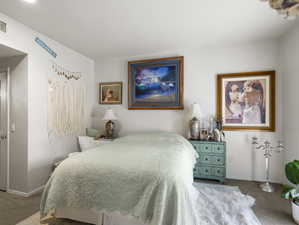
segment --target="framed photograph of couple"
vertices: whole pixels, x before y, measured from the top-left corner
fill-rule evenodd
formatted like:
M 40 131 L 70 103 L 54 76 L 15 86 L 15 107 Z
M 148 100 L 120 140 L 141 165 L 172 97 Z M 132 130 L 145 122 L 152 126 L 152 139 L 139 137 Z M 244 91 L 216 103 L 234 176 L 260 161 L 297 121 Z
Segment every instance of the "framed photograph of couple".
M 275 131 L 275 75 L 275 71 L 262 71 L 258 72 L 251 72 L 227 74 L 219 74 L 217 77 L 217 116 L 222 119 L 224 130 L 254 130 Z

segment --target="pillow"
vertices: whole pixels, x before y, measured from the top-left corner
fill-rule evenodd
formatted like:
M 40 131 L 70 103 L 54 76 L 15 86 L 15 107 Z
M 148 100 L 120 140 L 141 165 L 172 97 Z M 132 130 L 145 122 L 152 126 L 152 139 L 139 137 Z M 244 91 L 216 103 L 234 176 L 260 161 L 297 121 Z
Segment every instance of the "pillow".
M 86 128 L 86 135 L 90 137 L 96 137 L 100 136 L 100 132 L 96 129 L 90 128 Z
M 79 136 L 78 139 L 81 151 L 83 152 L 94 148 L 100 145 L 99 144 L 97 141 L 95 141 L 93 137 L 83 136 Z

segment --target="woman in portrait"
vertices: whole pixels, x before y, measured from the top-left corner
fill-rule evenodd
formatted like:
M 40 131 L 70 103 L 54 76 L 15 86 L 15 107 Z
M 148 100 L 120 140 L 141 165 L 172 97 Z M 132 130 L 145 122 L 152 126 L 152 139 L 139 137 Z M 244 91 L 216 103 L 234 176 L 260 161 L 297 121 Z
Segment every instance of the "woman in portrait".
M 232 118 L 236 119 L 240 119 L 242 115 L 242 108 L 240 102 L 241 104 L 241 97 L 242 93 L 239 90 L 239 86 L 237 84 L 233 84 L 231 87 L 231 92 L 230 90 L 229 95 L 231 102 L 229 108 L 232 114 Z
M 117 98 L 117 97 L 114 96 L 114 93 L 112 89 L 108 88 L 105 93 L 104 96 L 104 102 L 110 102 L 119 100 Z
M 262 122 L 262 118 L 261 105 L 263 101 L 263 93 L 261 85 L 258 81 L 249 80 L 244 83 L 243 91 L 244 91 L 241 98 L 244 103 L 245 103 L 245 107 L 243 111 L 243 119 L 242 123 L 245 124 L 261 124 Z

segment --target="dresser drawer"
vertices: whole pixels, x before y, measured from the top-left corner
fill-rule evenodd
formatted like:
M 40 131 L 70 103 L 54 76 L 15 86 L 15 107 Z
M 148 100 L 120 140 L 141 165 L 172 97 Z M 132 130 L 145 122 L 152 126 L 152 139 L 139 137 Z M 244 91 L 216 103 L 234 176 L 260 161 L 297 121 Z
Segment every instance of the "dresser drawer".
M 223 153 L 225 152 L 225 145 L 221 144 L 214 144 L 212 148 L 213 153 L 220 153 L 218 154 Z
M 213 176 L 213 168 L 209 167 L 205 167 L 202 166 L 198 167 L 198 169 L 199 175 L 204 176 Z
M 221 167 L 214 167 L 212 170 L 213 177 L 214 176 L 221 177 L 225 177 L 225 168 Z
M 198 167 L 195 167 L 193 170 L 193 177 L 200 177 L 200 172 Z
M 200 152 L 205 153 L 212 153 L 213 152 L 212 145 L 213 144 L 207 143 L 205 144 L 201 144 L 200 147 Z
M 208 155 L 204 154 L 201 154 L 199 157 L 198 165 L 199 164 L 213 164 L 213 156 Z
M 221 166 L 225 165 L 225 160 L 224 155 L 220 155 L 218 156 L 213 156 L 212 163 L 215 165 L 221 165 Z
M 193 142 L 191 142 L 195 150 L 199 153 L 201 150 L 201 144 Z

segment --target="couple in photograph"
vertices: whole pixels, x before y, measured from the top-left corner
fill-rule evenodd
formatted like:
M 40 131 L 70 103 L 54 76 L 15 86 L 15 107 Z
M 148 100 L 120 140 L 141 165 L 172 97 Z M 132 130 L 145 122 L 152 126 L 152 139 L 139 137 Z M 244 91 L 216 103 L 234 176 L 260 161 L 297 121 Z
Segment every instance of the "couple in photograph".
M 248 80 L 243 83 L 243 87 L 235 83 L 231 85 L 230 90 L 228 94 L 230 104 L 227 105 L 227 110 L 229 114 L 230 119 L 239 121 L 245 124 L 260 124 L 264 122 L 263 115 L 263 111 L 264 103 L 263 105 L 264 97 L 263 87 L 259 80 Z

